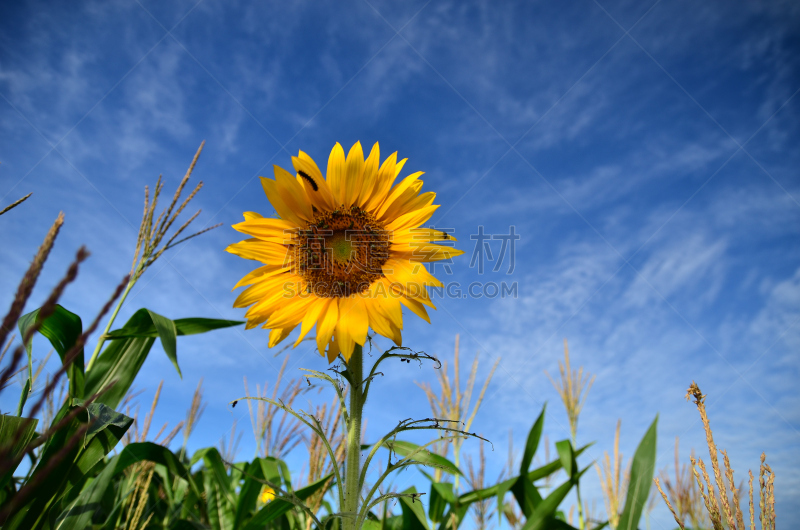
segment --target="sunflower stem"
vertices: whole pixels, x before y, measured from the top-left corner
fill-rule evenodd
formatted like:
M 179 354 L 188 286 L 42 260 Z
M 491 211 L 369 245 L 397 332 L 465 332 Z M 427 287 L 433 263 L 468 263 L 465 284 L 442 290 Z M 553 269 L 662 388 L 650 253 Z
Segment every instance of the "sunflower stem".
M 344 530 L 357 530 L 356 521 L 359 511 L 360 489 L 359 484 L 361 468 L 360 454 L 363 400 L 363 366 L 362 345 L 356 344 L 353 352 L 347 363 L 350 379 L 349 408 L 349 422 L 347 426 L 347 452 L 345 466 L 345 491 L 343 511 L 344 515 L 342 521 Z

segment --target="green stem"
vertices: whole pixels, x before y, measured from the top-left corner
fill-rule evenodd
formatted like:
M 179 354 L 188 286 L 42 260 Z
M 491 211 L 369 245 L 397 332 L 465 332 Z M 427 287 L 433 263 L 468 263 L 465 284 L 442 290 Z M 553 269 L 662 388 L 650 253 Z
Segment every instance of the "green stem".
M 132 276 L 126 287 L 105 328 L 102 335 L 100 336 L 96 347 L 85 369 L 85 373 L 89 371 L 99 354 L 106 340 L 106 337 L 110 330 L 127 296 L 135 283 L 135 276 Z
M 347 427 L 347 451 L 345 465 L 345 490 L 343 511 L 345 515 L 342 521 L 343 530 L 356 530 L 356 518 L 359 511 L 360 489 L 359 485 L 360 477 L 360 453 L 362 418 L 362 409 L 364 404 L 362 383 L 363 379 L 363 367 L 362 346 L 357 344 L 347 364 L 350 380 L 349 411 L 349 421 Z
M 576 485 L 576 493 L 578 509 L 578 514 L 579 530 L 585 530 L 585 526 L 586 527 L 584 518 L 582 502 L 580 491 L 580 481 Z M 576 442 L 576 433 L 574 429 L 572 432 L 572 442 L 573 448 L 577 447 Z

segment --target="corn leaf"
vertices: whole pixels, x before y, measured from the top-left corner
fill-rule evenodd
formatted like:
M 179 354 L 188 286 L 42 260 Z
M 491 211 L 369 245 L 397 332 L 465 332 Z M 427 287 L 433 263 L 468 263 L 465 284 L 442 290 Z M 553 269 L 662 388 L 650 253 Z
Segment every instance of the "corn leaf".
M 423 504 L 419 498 L 400 497 L 400 503 L 402 511 L 403 521 L 403 530 L 428 530 L 428 526 Z M 405 494 L 417 493 L 416 488 L 413 486 L 401 492 Z
M 413 443 L 404 441 L 390 441 L 384 441 L 383 445 L 400 456 L 407 457 L 411 460 L 418 462 L 422 464 L 437 468 L 454 475 L 463 475 L 457 466 L 446 458 L 431 452 Z
M 578 470 L 577 464 L 573 448 L 569 440 L 563 440 L 556 443 L 556 448 L 563 468 L 565 472 L 570 478 L 574 478 L 574 475 L 577 474 Z
M 82 331 L 81 317 L 56 304 L 54 312 L 43 321 L 39 329 L 39 333 L 46 337 L 59 355 L 63 364 L 65 355 L 75 344 Z M 67 371 L 69 383 L 69 396 L 74 397 L 83 397 L 84 387 L 84 352 L 82 347 Z M 20 317 L 18 327 L 23 337 L 36 322 L 39 316 L 39 309 Z M 30 340 L 26 345 L 29 368 L 29 382 L 31 373 L 32 345 Z M 24 401 L 20 404 L 24 406 Z
M 572 480 L 569 480 L 554 490 L 538 504 L 536 508 L 527 519 L 521 530 L 540 530 L 549 529 L 551 524 L 555 521 L 554 516 L 558 507 L 566 496 L 574 484 Z
M 523 475 L 528 472 L 538 447 L 542 432 L 546 408 L 546 404 L 545 404 L 530 430 L 528 435 L 524 452 L 521 460 L 520 469 L 520 475 Z
M 177 336 L 191 335 L 203 333 L 215 330 L 244 324 L 243 321 L 201 318 L 186 318 L 173 320 Z M 110 340 L 135 337 L 144 338 L 154 338 L 160 336 L 157 328 L 153 325 L 148 324 L 145 319 L 140 322 L 137 322 L 136 326 L 127 326 L 110 332 L 106 337 Z
M 86 475 L 118 442 L 130 426 L 133 420 L 99 403 L 92 403 L 74 418 L 63 428 L 55 432 L 45 445 L 38 463 L 27 483 L 35 485 L 34 493 L 25 504 L 15 508 L 3 526 L 3 530 L 37 530 L 50 525 L 60 511 L 58 507 L 62 499 L 74 485 L 82 485 L 86 479 Z M 88 424 L 88 429 L 84 432 L 79 431 Z M 77 406 L 73 404 L 68 410 L 73 410 Z
M 625 505 L 617 526 L 617 530 L 636 530 L 645 504 L 648 498 L 655 468 L 656 450 L 657 426 L 657 415 L 637 447 L 631 466 L 630 478 Z
M 80 530 L 91 527 L 92 516 L 101 508 L 101 500 L 112 485 L 112 480 L 117 477 L 126 469 L 132 465 L 144 461 L 149 461 L 160 465 L 172 475 L 188 482 L 189 486 L 197 491 L 197 487 L 188 470 L 169 449 L 151 442 L 129 443 L 119 455 L 112 457 L 104 466 L 100 474 L 84 487 L 80 494 L 62 513 L 58 518 L 58 523 L 53 530 L 61 529 Z
M 432 481 L 430 494 L 428 515 L 431 521 L 435 523 L 441 521 L 447 506 L 456 502 L 456 498 L 454 492 L 452 483 L 441 483 Z
M 11 467 L 4 475 L 0 477 L 0 490 L 4 489 L 11 479 L 14 471 L 22 458 L 24 449 L 36 434 L 35 430 L 39 420 L 35 419 L 17 417 L 4 414 L 0 416 L 0 451 L 2 451 L 5 458 L 14 463 Z
M 149 315 L 161 341 L 164 350 L 167 356 L 173 364 L 180 377 L 182 376 L 177 360 L 177 331 L 175 323 L 171 320 L 147 309 L 148 316 Z
M 265 507 L 258 511 L 252 519 L 244 526 L 244 530 L 261 530 L 269 523 L 277 519 L 294 507 L 294 504 L 286 500 L 280 498 L 276 498 L 268 503 Z M 331 473 L 312 483 L 296 491 L 293 495 L 302 502 L 324 487 L 333 474 Z

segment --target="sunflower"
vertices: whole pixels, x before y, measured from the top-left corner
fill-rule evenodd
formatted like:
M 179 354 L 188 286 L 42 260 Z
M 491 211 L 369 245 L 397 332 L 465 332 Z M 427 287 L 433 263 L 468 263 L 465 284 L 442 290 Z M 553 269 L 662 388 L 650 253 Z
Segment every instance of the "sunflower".
M 421 227 L 437 209 L 432 192 L 421 193 L 423 172 L 416 172 L 394 184 L 407 159 L 398 161 L 396 152 L 381 163 L 378 142 L 365 160 L 360 142 L 356 142 L 346 157 L 339 142 L 331 150 L 325 178 L 311 157 L 302 151 L 292 159 L 295 175 L 274 165 L 275 179 L 261 177 L 262 187 L 279 218 L 266 218 L 256 212 L 244 212 L 245 221 L 232 227 L 251 238 L 229 246 L 226 250 L 241 257 L 258 261 L 263 264 L 240 280 L 233 289 L 248 286 L 236 299 L 233 307 L 248 307 L 246 329 L 261 325 L 270 331 L 269 348 L 281 342 L 300 324 L 301 328 L 295 347 L 316 324 L 316 340 L 319 352 L 331 362 L 341 353 L 348 361 L 356 344 L 364 345 L 369 328 L 401 345 L 402 305 L 430 323 L 426 307 L 434 308 L 427 287 L 442 285 L 422 263 L 453 258 L 464 252 L 435 242 L 455 239 L 445 232 Z
M 261 502 L 265 504 L 275 499 L 275 491 L 270 487 L 265 485 L 262 489 L 260 496 Z

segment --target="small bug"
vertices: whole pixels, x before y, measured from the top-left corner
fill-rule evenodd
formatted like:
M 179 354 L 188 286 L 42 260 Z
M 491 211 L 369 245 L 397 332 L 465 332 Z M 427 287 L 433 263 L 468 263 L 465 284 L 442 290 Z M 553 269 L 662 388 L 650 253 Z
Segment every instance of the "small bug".
M 232 404 L 232 408 L 235 408 L 238 402 L 238 400 L 234 401 Z
M 306 180 L 311 186 L 314 191 L 318 191 L 318 186 L 314 179 L 308 175 L 308 174 L 303 171 L 298 171 L 298 175 Z

